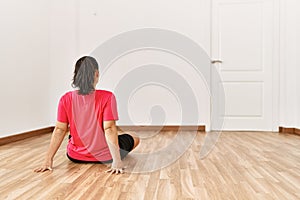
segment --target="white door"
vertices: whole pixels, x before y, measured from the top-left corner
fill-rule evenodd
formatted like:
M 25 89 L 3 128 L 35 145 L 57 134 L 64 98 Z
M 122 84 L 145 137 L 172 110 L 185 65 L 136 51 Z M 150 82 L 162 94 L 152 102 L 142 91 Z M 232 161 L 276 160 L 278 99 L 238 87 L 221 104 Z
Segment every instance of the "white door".
M 212 98 L 216 107 L 215 111 L 216 119 L 212 121 L 212 130 L 220 129 L 216 125 L 216 120 L 224 120 L 223 130 L 272 130 L 272 109 L 273 103 L 272 99 L 273 95 L 272 90 L 272 76 L 274 38 L 274 0 L 212 0 L 212 50 L 211 55 L 212 59 L 222 60 L 222 62 L 211 65 L 217 69 L 215 74 L 212 70 Z M 225 96 L 225 113 L 221 113 L 218 107 L 223 103 L 218 101 L 218 97 L 221 93 L 222 85 L 223 85 Z M 216 74 L 219 73 L 221 81 L 217 83 Z

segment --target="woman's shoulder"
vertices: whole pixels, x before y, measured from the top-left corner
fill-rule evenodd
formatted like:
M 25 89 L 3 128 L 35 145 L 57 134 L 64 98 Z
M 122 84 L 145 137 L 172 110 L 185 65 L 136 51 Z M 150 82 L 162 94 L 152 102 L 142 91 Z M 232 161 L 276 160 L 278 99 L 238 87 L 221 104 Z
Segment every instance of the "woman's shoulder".
M 65 92 L 61 97 L 61 99 L 66 99 L 64 100 L 68 99 L 71 99 L 72 97 L 72 93 L 75 91 L 67 91 L 69 92 Z
M 68 91 L 62 96 L 64 97 L 68 97 L 73 95 L 71 94 L 75 91 Z
M 106 90 L 96 90 L 96 92 L 98 95 L 105 96 L 109 97 L 113 95 L 113 92 Z

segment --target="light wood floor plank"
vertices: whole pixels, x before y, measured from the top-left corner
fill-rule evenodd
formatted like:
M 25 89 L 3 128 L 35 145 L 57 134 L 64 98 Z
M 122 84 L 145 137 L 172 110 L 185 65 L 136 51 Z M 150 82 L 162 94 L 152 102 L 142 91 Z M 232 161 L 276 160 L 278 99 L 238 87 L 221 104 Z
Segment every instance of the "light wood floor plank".
M 223 132 L 214 150 L 203 160 L 199 159 L 200 150 L 206 134 L 198 133 L 192 145 L 180 158 L 170 165 L 153 172 L 137 173 L 127 173 L 117 176 L 104 173 L 107 168 L 107 165 L 89 164 L 79 164 L 73 163 L 66 158 L 67 137 L 63 143 L 54 160 L 54 171 L 40 174 L 33 173 L 33 169 L 42 163 L 51 138 L 50 134 L 43 135 L 0 146 L 0 199 L 73 199 L 113 199 L 129 200 L 144 199 L 148 200 L 159 199 L 232 199 L 236 200 L 261 199 L 300 199 L 300 136 L 265 132 Z M 177 132 L 167 131 L 159 133 L 151 131 L 144 131 L 135 133 L 143 138 L 135 153 L 152 153 L 165 148 L 173 142 Z M 130 169 L 139 169 L 143 167 L 150 169 L 162 163 L 171 152 L 150 158 L 145 157 L 142 161 L 136 160 L 135 154 L 128 155 L 126 162 L 132 165 Z

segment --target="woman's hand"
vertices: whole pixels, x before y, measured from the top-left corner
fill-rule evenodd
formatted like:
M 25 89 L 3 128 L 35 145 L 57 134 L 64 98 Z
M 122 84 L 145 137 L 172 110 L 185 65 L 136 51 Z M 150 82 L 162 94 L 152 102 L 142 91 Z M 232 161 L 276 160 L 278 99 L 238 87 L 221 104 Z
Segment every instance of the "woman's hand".
M 44 172 L 48 170 L 51 171 L 54 169 L 52 168 L 53 162 L 52 161 L 48 161 L 46 162 L 41 166 L 35 169 L 35 170 L 33 171 L 38 173 L 39 172 Z
M 123 162 L 121 160 L 117 162 L 114 162 L 113 160 L 113 162 L 110 169 L 105 171 L 106 173 L 117 174 L 123 174 L 124 172 L 124 168 L 125 170 Z

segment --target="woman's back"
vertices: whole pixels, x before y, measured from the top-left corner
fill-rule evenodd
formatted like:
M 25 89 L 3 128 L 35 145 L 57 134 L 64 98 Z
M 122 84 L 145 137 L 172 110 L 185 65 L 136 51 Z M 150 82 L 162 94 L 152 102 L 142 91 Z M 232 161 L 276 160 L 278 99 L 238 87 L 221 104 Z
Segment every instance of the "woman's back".
M 103 90 L 97 90 L 87 95 L 82 95 L 78 94 L 78 91 L 67 92 L 61 99 L 59 103 L 58 116 L 58 121 L 69 123 L 70 125 L 70 131 L 71 137 L 68 146 L 68 155 L 74 159 L 90 161 L 104 161 L 112 159 L 108 146 L 106 142 L 103 127 L 103 121 L 117 120 L 118 118 L 117 108 L 115 96 L 111 92 Z

